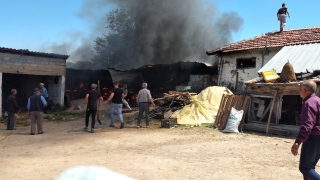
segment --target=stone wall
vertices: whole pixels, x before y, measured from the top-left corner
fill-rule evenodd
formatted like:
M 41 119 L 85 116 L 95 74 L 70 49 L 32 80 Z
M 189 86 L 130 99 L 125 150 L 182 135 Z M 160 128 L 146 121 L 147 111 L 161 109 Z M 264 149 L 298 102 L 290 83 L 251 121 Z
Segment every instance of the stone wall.
M 0 53 L 0 72 L 5 73 L 24 74 L 45 75 L 54 75 L 65 76 L 66 72 L 66 60 L 64 59 L 52 58 L 42 57 L 23 55 L 14 54 L 6 53 Z

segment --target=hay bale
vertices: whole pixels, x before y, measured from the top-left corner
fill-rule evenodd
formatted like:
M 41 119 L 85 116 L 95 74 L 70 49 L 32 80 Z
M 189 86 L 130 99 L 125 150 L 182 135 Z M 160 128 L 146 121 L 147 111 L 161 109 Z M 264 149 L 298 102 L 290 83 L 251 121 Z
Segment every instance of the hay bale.
M 285 82 L 289 82 L 296 81 L 296 76 L 294 72 L 293 66 L 289 63 L 289 60 L 283 67 L 283 68 L 280 75 L 280 81 Z

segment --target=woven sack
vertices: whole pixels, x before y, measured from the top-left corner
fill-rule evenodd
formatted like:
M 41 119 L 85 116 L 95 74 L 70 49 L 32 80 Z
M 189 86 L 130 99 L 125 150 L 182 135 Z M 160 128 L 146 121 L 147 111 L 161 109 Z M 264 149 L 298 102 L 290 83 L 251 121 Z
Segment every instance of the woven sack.
M 293 66 L 288 62 L 283 66 L 282 72 L 281 70 L 280 78 L 279 80 L 283 82 L 289 82 L 296 81 L 296 76 L 294 72 Z

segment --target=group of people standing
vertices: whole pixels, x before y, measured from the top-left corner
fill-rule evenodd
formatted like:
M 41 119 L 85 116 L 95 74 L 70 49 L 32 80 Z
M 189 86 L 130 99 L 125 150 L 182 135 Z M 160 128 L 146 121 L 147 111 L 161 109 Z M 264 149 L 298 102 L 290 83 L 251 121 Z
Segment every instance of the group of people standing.
M 39 83 L 39 88 L 35 88 L 33 92 L 34 94 L 28 98 L 27 105 L 28 115 L 30 116 L 31 122 L 31 135 L 35 135 L 36 131 L 36 124 L 37 126 L 37 130 L 38 134 L 43 134 L 42 126 L 43 116 L 43 112 L 47 113 L 47 107 L 46 109 L 48 98 L 48 93 L 46 88 L 45 88 L 43 83 Z M 17 93 L 18 93 L 16 89 L 12 89 L 11 91 L 11 95 L 8 96 L 6 100 L 5 109 L 8 115 L 7 128 L 7 130 L 16 130 L 15 125 L 16 123 L 15 114 L 20 112 L 21 110 L 17 102 L 16 97 Z
M 119 118 L 120 122 L 120 129 L 124 128 L 124 124 L 122 112 L 123 103 L 131 112 L 132 110 L 127 101 L 124 98 L 128 95 L 127 85 L 123 85 L 122 88 L 119 88 L 119 83 L 116 82 L 112 84 L 114 87 L 109 97 L 104 103 L 106 106 L 111 100 L 110 109 L 110 116 L 111 122 L 109 127 L 114 127 L 115 113 L 116 112 Z M 84 104 L 87 104 L 85 123 L 85 130 L 88 130 L 89 119 L 90 115 L 92 120 L 91 124 L 91 128 L 90 132 L 93 133 L 95 124 L 95 118 L 97 111 L 97 106 L 98 100 L 103 100 L 103 98 L 100 93 L 101 92 L 96 91 L 97 85 L 92 83 L 91 88 L 86 94 Z M 142 86 L 143 89 L 140 90 L 137 97 L 137 103 L 139 107 L 139 113 L 137 123 L 137 127 L 140 128 L 140 123 L 144 111 L 146 115 L 146 127 L 149 128 L 149 108 L 151 103 L 154 107 L 155 106 L 150 92 L 147 88 L 147 83 L 143 83 Z

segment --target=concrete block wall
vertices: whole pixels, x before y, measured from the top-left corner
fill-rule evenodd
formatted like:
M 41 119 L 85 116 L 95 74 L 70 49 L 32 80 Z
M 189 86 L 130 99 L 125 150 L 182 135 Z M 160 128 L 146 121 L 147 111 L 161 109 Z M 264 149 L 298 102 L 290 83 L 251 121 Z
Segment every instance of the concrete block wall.
M 209 86 L 213 86 L 214 84 L 214 82 L 212 80 L 212 76 L 210 75 L 190 75 L 190 81 L 188 83 L 189 86 L 191 86 L 191 91 L 194 92 L 201 92 L 201 91 Z
M 6 73 L 23 74 L 45 75 L 55 75 L 65 76 L 66 72 L 66 60 L 64 59 L 52 58 L 43 57 L 31 56 L 14 54 L 4 53 L 0 53 L 0 72 Z
M 62 76 L 58 77 L 58 84 L 56 84 L 52 81 L 48 82 L 48 87 L 49 101 L 51 100 L 56 104 L 64 105 L 64 101 L 65 85 L 65 76 Z

